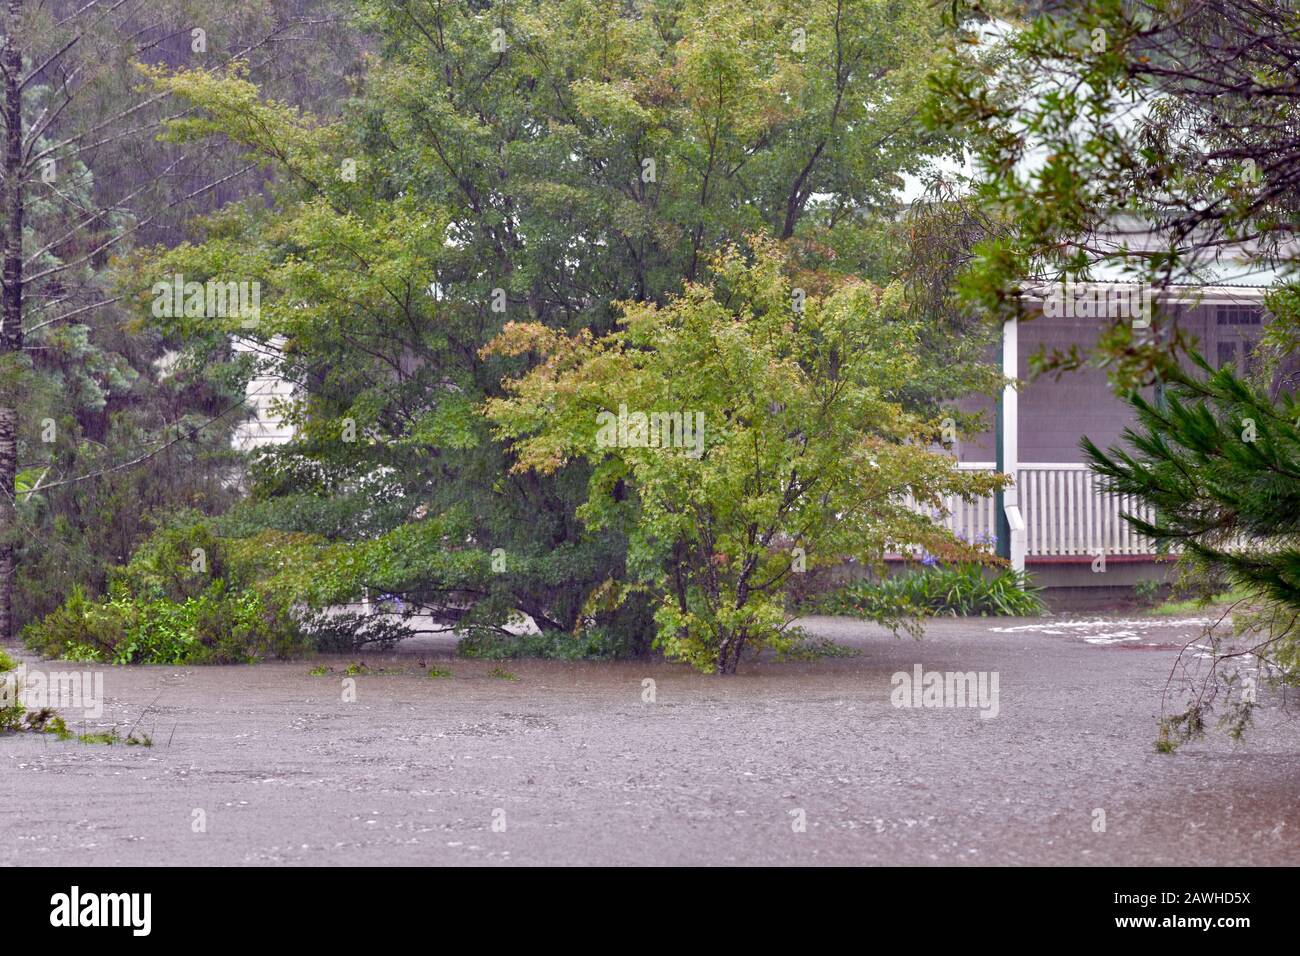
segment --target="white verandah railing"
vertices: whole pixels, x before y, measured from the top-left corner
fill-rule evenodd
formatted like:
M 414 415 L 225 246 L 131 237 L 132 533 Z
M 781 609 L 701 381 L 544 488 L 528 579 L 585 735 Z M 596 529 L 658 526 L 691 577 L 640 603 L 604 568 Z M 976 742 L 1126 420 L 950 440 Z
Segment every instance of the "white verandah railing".
M 1115 495 L 1102 491 L 1099 478 L 1084 464 L 1020 462 L 1016 483 L 1019 493 L 1019 505 L 1026 527 L 1026 553 L 1027 557 L 1118 555 L 1150 555 L 1156 551 L 1150 540 L 1136 533 L 1120 513 L 1130 513 L 1149 519 L 1151 510 L 1130 496 Z M 994 500 L 990 497 L 970 502 L 953 497 L 945 502 L 949 514 L 935 517 L 955 532 L 972 541 L 992 541 L 996 531 Z M 993 463 L 961 463 L 962 470 L 994 470 Z

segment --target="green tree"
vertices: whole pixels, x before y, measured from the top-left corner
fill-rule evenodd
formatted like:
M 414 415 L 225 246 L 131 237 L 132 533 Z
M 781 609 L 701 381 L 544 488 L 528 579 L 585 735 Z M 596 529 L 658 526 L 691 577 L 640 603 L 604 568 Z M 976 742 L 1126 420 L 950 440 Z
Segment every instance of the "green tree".
M 346 561 L 355 588 L 389 593 L 448 627 L 504 632 L 512 615 L 529 614 L 541 629 L 566 634 L 584 623 L 588 597 L 609 578 L 627 576 L 626 528 L 586 526 L 575 518 L 591 477 L 584 461 L 551 474 L 513 469 L 513 453 L 493 436 L 477 408 L 538 357 L 481 352 L 510 320 L 530 321 L 563 332 L 612 330 L 618 301 L 664 303 L 689 280 L 704 281 L 713 249 L 752 232 L 785 242 L 811 294 L 849 274 L 883 278 L 895 264 L 895 188 L 947 143 L 915 122 L 940 27 L 924 3 L 652 0 L 478 3 L 373 2 L 360 5 L 381 52 L 344 123 L 326 123 L 264 97 L 246 77 L 190 71 L 152 74 L 159 90 L 191 102 L 195 110 L 169 127 L 175 142 L 231 141 L 268 172 L 273 209 L 259 202 L 212 217 L 201 240 L 132 263 L 136 288 L 145 289 L 160 275 L 257 279 L 264 289 L 261 325 L 255 330 L 224 329 L 258 342 L 270 369 L 300 388 L 286 411 L 296 439 L 258 462 L 243 524 L 352 544 L 354 557 L 392 543 L 384 559 Z M 946 364 L 939 349 L 914 381 L 910 401 L 930 405 L 976 364 L 974 355 Z M 187 337 L 199 330 L 183 317 L 159 323 L 169 336 Z
M 138 61 L 213 70 L 239 59 L 269 92 L 286 91 L 328 104 L 344 89 L 344 72 L 356 63 L 355 37 L 330 1 L 161 0 L 144 6 L 90 0 L 8 4 L 2 15 L 4 56 L 22 66 L 5 74 L 4 233 L 9 240 L 4 290 L 10 307 L 0 345 L 0 424 L 13 416 L 13 444 L 0 443 L 0 562 L 0 638 L 60 604 L 75 585 L 101 592 L 114 563 L 121 563 L 166 514 L 185 508 L 220 511 L 234 496 L 230 431 L 240 419 L 248 363 L 230 361 L 229 340 L 204 329 L 194 335 L 221 352 L 224 363 L 205 362 L 155 329 L 135 322 L 114 280 L 114 256 L 127 256 L 138 243 L 178 243 L 188 215 L 257 190 L 256 168 L 216 143 L 202 151 L 169 146 L 156 139 L 163 121 L 184 108 L 140 84 Z M 295 58 L 277 55 L 288 34 L 295 37 Z M 312 69 L 313 87 L 300 89 L 299 69 Z
M 1292 66 L 1300 51 L 1293 10 L 1285 3 L 1248 0 L 1209 0 L 1191 5 L 1175 0 L 1086 0 L 1040 12 L 1037 4 L 960 2 L 948 60 L 931 78 L 932 92 L 923 114 L 934 129 L 967 136 L 975 168 L 974 195 L 987 213 L 1015 226 L 978 240 L 961 284 L 967 303 L 999 317 L 1033 318 L 1021 293 L 1032 282 L 1095 278 L 1098 265 L 1159 290 L 1177 283 L 1214 284 L 1224 246 L 1243 243 L 1260 274 L 1274 270 L 1290 285 L 1296 264 L 1293 247 L 1300 201 L 1295 182 L 1296 114 Z M 1095 357 L 1109 366 L 1121 387 L 1153 384 L 1191 344 L 1159 309 L 1147 328 L 1136 328 L 1121 315 L 1102 328 Z M 1067 370 L 1088 360 L 1083 352 L 1039 356 L 1039 369 Z M 1277 303 L 1274 335 L 1294 339 L 1291 299 Z
M 949 63 L 935 75 L 926 114 L 936 129 L 968 131 L 977 168 L 975 196 L 986 212 L 1015 227 L 976 242 L 961 284 L 967 301 L 996 316 L 1027 315 L 1023 290 L 1030 281 L 1093 278 L 1099 265 L 1158 290 L 1177 282 L 1214 284 L 1223 249 L 1234 246 L 1250 265 L 1278 281 L 1266 302 L 1270 320 L 1248 375 L 1228 367 L 1212 372 L 1169 311 L 1158 309 L 1145 329 L 1123 317 L 1102 321 L 1095 350 L 1037 356 L 1037 369 L 1064 371 L 1091 360 L 1107 368 L 1138 417 L 1123 450 L 1084 445 L 1094 465 L 1118 491 L 1134 495 L 1156 511 L 1152 522 L 1128 518 L 1139 531 L 1184 554 L 1194 577 L 1240 585 L 1252 610 L 1237 623 L 1258 641 L 1224 651 L 1222 658 L 1253 652 L 1295 680 L 1296 615 L 1300 612 L 1300 547 L 1296 539 L 1295 508 L 1300 492 L 1293 357 L 1300 342 L 1300 297 L 1294 241 L 1300 220 L 1294 68 L 1300 49 L 1294 6 L 1274 0 L 1210 0 L 1191 4 L 1170 0 L 1085 0 L 1064 6 L 959 3 Z M 1214 681 L 1205 681 L 1191 709 L 1166 724 L 1166 732 L 1199 733 Z M 1159 385 L 1165 402 L 1143 397 L 1138 388 Z M 1248 707 L 1234 707 L 1228 718 L 1239 730 Z
M 80 0 L 12 1 L 0 13 L 0 81 L 4 139 L 0 154 L 0 235 L 3 241 L 2 333 L 0 337 L 0 641 L 12 639 L 18 624 L 55 606 L 76 582 L 100 588 L 113 561 L 123 560 L 150 528 L 151 512 L 190 506 L 219 509 L 228 497 L 229 455 L 224 452 L 243 383 L 229 369 L 186 361 L 158 331 L 132 328 L 111 276 L 111 260 L 142 240 L 174 242 L 186 214 L 256 187 L 250 168 L 219 147 L 200 151 L 166 148 L 154 138 L 165 120 L 180 111 L 175 102 L 141 85 L 133 64 L 145 62 L 212 68 L 239 59 L 273 92 L 292 66 L 270 52 L 274 43 L 295 29 L 331 41 L 312 57 L 322 98 L 335 95 L 348 60 L 345 27 L 334 32 L 327 0 L 270 2 L 163 0 L 145 5 Z
M 924 364 L 917 354 L 917 327 L 908 323 L 900 289 L 847 280 L 821 295 L 808 296 L 783 275 L 773 250 L 760 244 L 753 263 L 733 249 L 715 261 L 710 285 L 691 284 L 667 305 L 627 304 L 617 332 L 596 339 L 586 331 L 570 338 L 538 324 L 509 324 L 491 350 L 508 354 L 541 353 L 542 364 L 507 386 L 508 397 L 489 402 L 488 413 L 518 452 L 513 473 L 551 473 L 578 458 L 592 464 L 587 499 L 578 513 L 591 528 L 625 527 L 629 538 L 629 583 L 608 582 L 612 601 L 628 590 L 646 589 L 654 601 L 658 645 L 669 655 L 709 672 L 733 673 L 746 649 L 789 649 L 798 633 L 785 609 L 785 591 L 796 574 L 849 557 L 877 565 L 887 552 L 917 547 L 948 556 L 974 553 L 942 528 L 908 506 L 909 500 L 937 506 L 946 495 L 986 495 L 997 485 L 993 476 L 959 472 L 952 458 L 925 449 L 936 425 L 907 412 L 898 399 Z
M 1215 585 L 1230 584 L 1248 595 L 1232 646 L 1224 651 L 1216 640 L 1215 671 L 1223 661 L 1247 655 L 1278 668 L 1283 683 L 1300 684 L 1300 402 L 1289 392 L 1273 398 L 1260 386 L 1242 380 L 1230 364 L 1216 371 L 1196 355 L 1194 371 L 1173 370 L 1160 402 L 1149 401 L 1136 392 L 1128 398 L 1138 423 L 1124 432 L 1126 446 L 1104 452 L 1086 438 L 1083 444 L 1090 463 L 1113 491 L 1139 499 L 1155 510 L 1152 520 L 1126 516 L 1135 529 L 1165 549 L 1179 549 L 1194 569 L 1208 574 Z M 1187 711 L 1165 720 L 1165 736 L 1171 743 L 1198 735 L 1222 686 L 1206 679 Z M 1230 693 L 1224 720 L 1238 736 L 1249 722 L 1254 703 L 1252 694 Z M 1234 670 L 1223 672 L 1228 684 L 1241 684 Z

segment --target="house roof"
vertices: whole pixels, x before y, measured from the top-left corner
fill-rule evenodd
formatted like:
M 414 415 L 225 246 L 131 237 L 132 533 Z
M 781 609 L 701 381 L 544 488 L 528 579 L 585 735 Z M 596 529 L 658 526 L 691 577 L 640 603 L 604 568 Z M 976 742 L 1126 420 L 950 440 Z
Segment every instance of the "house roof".
M 1300 263 L 1300 244 L 1289 240 L 1272 247 L 1253 241 L 1219 245 L 1199 244 L 1194 237 L 1187 241 L 1179 273 L 1154 290 L 1155 297 L 1161 301 L 1185 303 L 1216 302 L 1259 302 L 1270 289 L 1296 279 L 1296 263 Z M 1094 256 L 1088 271 L 1090 281 L 1109 286 L 1139 287 L 1145 261 L 1153 254 L 1169 251 L 1169 246 L 1157 230 L 1134 218 L 1120 218 L 1112 221 L 1105 230 L 1093 234 L 1079 244 Z M 1027 289 L 1030 297 L 1037 298 L 1047 294 L 1059 283 L 1041 280 Z

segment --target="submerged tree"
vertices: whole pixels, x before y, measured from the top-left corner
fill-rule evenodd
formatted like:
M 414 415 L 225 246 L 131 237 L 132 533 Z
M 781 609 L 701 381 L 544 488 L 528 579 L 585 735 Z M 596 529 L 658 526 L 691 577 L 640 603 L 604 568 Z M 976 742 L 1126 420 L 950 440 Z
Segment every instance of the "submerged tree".
M 231 141 L 268 171 L 270 204 L 252 203 L 209 220 L 202 240 L 134 262 L 137 289 L 178 270 L 199 279 L 253 278 L 264 289 L 259 327 L 224 330 L 256 342 L 269 370 L 298 386 L 285 411 L 295 439 L 259 461 L 241 529 L 269 528 L 352 546 L 353 593 L 385 593 L 446 627 L 496 640 L 521 613 L 555 636 L 612 620 L 638 636 L 649 624 L 644 602 L 634 594 L 617 609 L 586 616 L 589 595 L 630 572 L 626 527 L 589 527 L 576 519 L 591 473 L 583 460 L 553 474 L 514 470 L 513 452 L 494 436 L 477 409 L 539 358 L 480 351 L 512 320 L 600 336 L 614 328 L 617 301 L 664 304 L 688 282 L 707 280 L 713 250 L 752 232 L 783 242 L 810 295 L 853 273 L 883 279 L 894 263 L 889 242 L 903 173 L 920 171 L 946 141 L 914 122 L 941 26 L 925 3 L 657 0 L 479 4 L 373 1 L 361 6 L 382 52 L 344 123 L 328 124 L 261 96 L 247 77 L 195 71 L 153 74 L 160 90 L 187 100 L 196 110 L 169 128 L 176 142 Z M 908 404 L 931 409 L 982 357 L 932 349 L 915 368 Z M 158 323 L 170 334 L 189 336 L 195 324 L 182 316 Z
M 946 495 L 987 495 L 998 483 L 993 476 L 959 471 L 951 457 L 928 451 L 923 440 L 935 425 L 905 410 L 899 400 L 921 367 L 916 326 L 907 322 L 901 291 L 849 279 L 814 295 L 790 284 L 771 248 L 760 245 L 753 262 L 734 249 L 717 258 L 709 285 L 693 284 L 665 305 L 626 304 L 618 331 L 597 339 L 585 331 L 571 338 L 538 324 L 510 324 L 489 351 L 508 354 L 541 353 L 542 362 L 488 406 L 488 414 L 518 451 L 513 473 L 552 473 L 576 458 L 592 464 L 587 497 L 578 514 L 592 528 L 624 527 L 629 537 L 629 582 L 609 581 L 601 597 L 616 602 L 630 591 L 645 590 L 654 598 L 657 644 L 670 656 L 707 671 L 733 673 L 745 650 L 788 649 L 798 633 L 786 611 L 785 592 L 799 573 L 850 557 L 875 565 L 888 553 L 922 547 L 933 554 L 973 554 L 949 532 L 909 506 L 909 501 L 938 506 Z

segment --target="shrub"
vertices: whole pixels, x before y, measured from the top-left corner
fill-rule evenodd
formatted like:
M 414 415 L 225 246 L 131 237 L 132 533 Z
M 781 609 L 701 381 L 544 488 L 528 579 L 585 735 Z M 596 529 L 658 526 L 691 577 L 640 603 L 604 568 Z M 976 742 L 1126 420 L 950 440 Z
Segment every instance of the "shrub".
M 589 600 L 585 608 L 584 623 L 576 632 L 551 629 L 532 634 L 512 635 L 494 627 L 467 620 L 464 625 L 464 635 L 458 644 L 457 653 L 468 658 L 498 660 L 531 657 L 564 660 L 608 660 L 641 657 L 650 653 L 655 631 L 653 608 L 644 594 L 637 592 L 614 594 L 612 588 Z
M 1161 581 L 1153 579 L 1144 579 L 1134 583 L 1133 590 L 1135 599 L 1139 604 L 1151 607 L 1159 604 L 1164 590 L 1164 585 Z
M 227 558 L 222 543 L 203 524 L 162 530 L 141 547 L 126 566 L 111 570 L 108 597 L 96 601 L 75 587 L 66 602 L 43 619 L 26 625 L 22 636 L 29 647 L 47 657 L 118 663 L 237 663 L 254 661 L 268 656 L 287 657 L 306 649 L 302 631 L 284 603 L 258 590 Z
M 863 581 L 846 586 L 815 603 L 812 608 L 824 613 L 854 616 L 883 621 L 895 620 L 898 616 L 1030 616 L 1042 613 L 1045 609 L 1038 589 L 1031 587 L 1023 573 L 1005 569 L 990 573 L 984 566 L 974 563 L 963 563 L 953 566 L 932 566 L 876 581 Z
M 24 729 L 25 707 L 21 704 L 15 703 L 10 705 L 0 706 L 0 733 L 16 732 Z
M 71 736 L 63 719 L 50 708 L 46 707 L 30 713 L 16 696 L 19 689 L 15 683 L 10 685 L 0 697 L 0 733 L 26 732 L 49 733 L 63 740 Z M 0 649 L 0 674 L 16 669 L 17 663 L 7 654 Z
M 746 248 L 728 247 L 711 259 L 709 284 L 688 283 L 683 294 L 662 303 L 624 303 L 618 330 L 597 339 L 587 329 L 571 338 L 542 323 L 509 323 L 485 352 L 510 357 L 541 356 L 525 374 L 504 383 L 505 396 L 487 402 L 486 414 L 515 455 L 512 473 L 549 475 L 580 462 L 591 468 L 587 499 L 576 514 L 591 531 L 628 533 L 627 577 L 652 598 L 657 645 L 669 659 L 686 661 L 704 672 L 733 673 L 747 650 L 790 651 L 799 640 L 784 611 L 789 578 L 841 557 L 876 562 L 894 546 L 918 546 L 939 554 L 970 558 L 972 547 L 903 503 L 904 494 L 930 502 L 953 494 L 969 499 L 993 492 L 1005 478 L 958 470 L 952 458 L 932 451 L 917 437 L 934 432 L 937 424 L 903 402 L 931 361 L 900 284 L 886 288 L 820 275 L 816 294 L 797 285 L 780 248 L 759 238 Z
M 86 661 L 101 661 L 111 659 L 112 650 L 126 639 L 128 627 L 127 613 L 130 609 L 119 604 L 96 602 L 88 598 L 79 586 L 74 586 L 66 602 L 41 620 L 30 623 L 23 630 L 23 637 L 28 647 L 45 657 Z
M 27 646 L 47 657 L 129 664 L 237 663 L 250 662 L 267 657 L 288 657 L 305 649 L 295 622 L 252 589 L 229 590 L 225 581 L 218 578 L 197 596 L 178 601 L 162 596 L 136 596 L 117 587 L 108 600 L 96 603 L 77 592 L 58 610 L 23 630 Z
M 401 640 L 411 635 L 411 630 L 407 624 L 386 615 L 373 615 L 350 612 L 334 613 L 322 611 L 306 616 L 301 625 L 305 637 L 315 650 L 328 653 L 348 653 L 373 646 L 382 651 L 387 650 Z
M 532 657 L 566 660 L 594 659 L 607 660 L 634 656 L 638 653 L 636 641 L 630 636 L 608 627 L 597 626 L 575 633 L 549 630 L 534 634 L 511 635 L 484 628 L 469 631 L 459 642 L 457 653 L 463 657 L 491 660 L 499 660 Z

